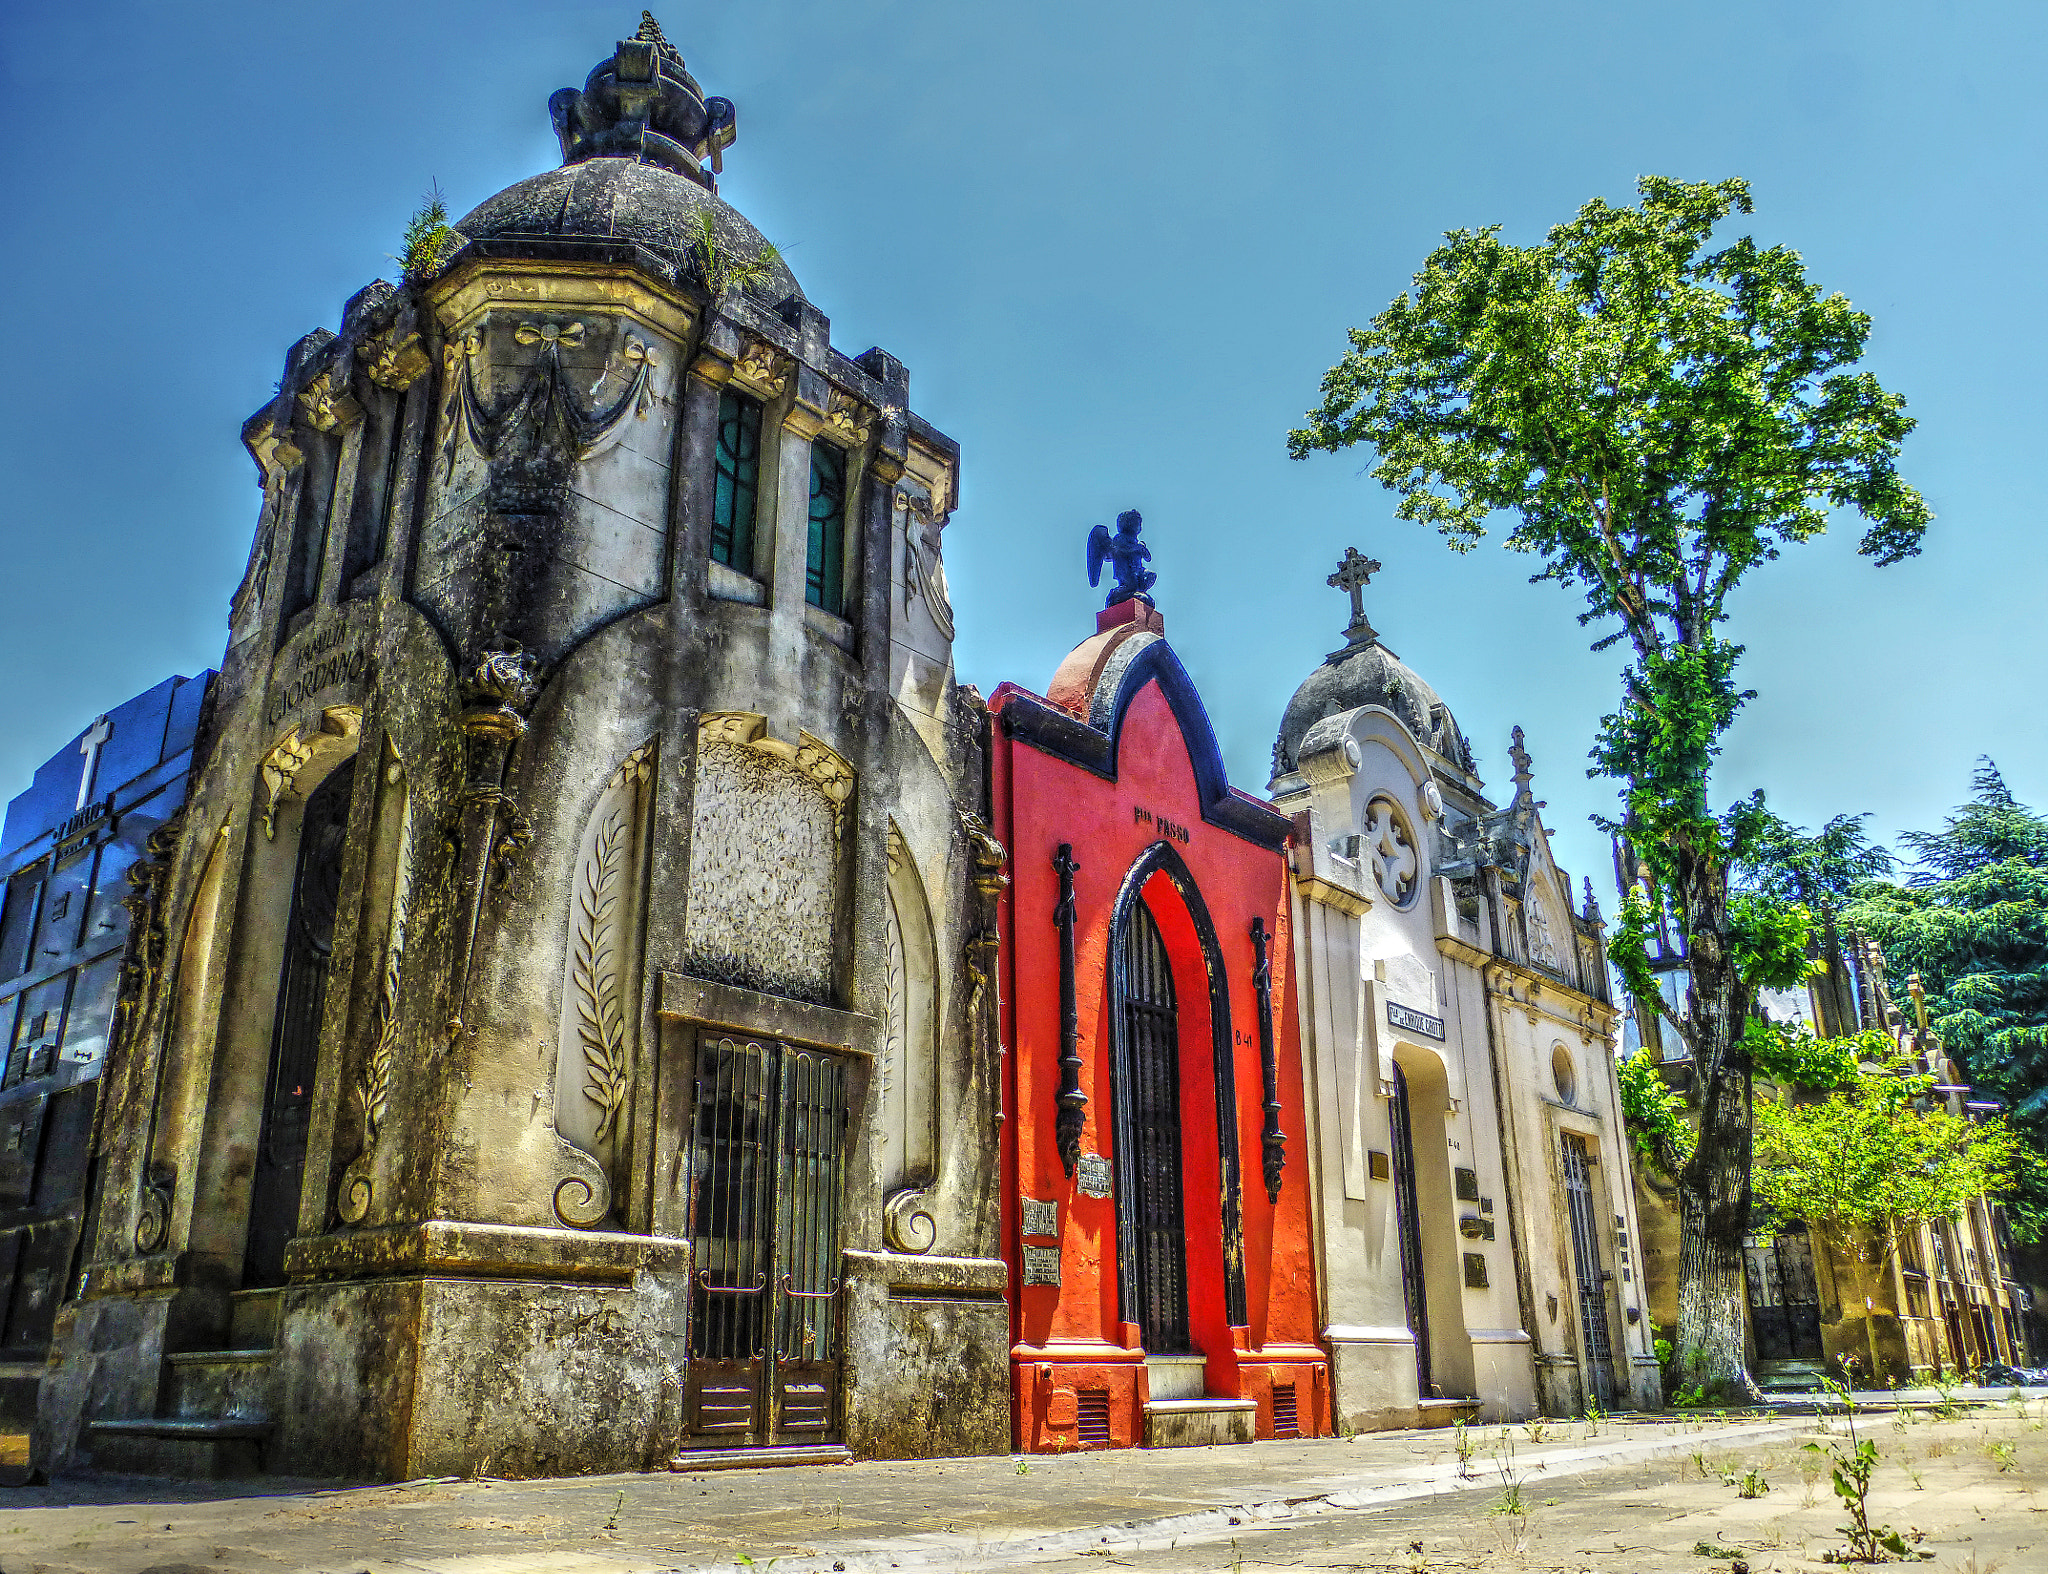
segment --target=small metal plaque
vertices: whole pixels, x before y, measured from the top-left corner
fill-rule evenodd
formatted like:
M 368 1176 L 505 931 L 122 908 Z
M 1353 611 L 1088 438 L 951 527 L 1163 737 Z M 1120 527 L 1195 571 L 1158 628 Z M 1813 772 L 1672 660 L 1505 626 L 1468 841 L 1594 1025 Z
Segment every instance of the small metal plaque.
M 1077 1187 L 1082 1195 L 1095 1198 L 1106 1198 L 1112 1194 L 1112 1170 L 1108 1160 L 1099 1154 L 1082 1154 L 1076 1166 Z
M 1459 1167 L 1454 1169 L 1455 1185 L 1455 1195 L 1458 1200 L 1477 1201 L 1480 1197 L 1478 1177 L 1474 1169 Z
M 1494 1206 L 1493 1199 L 1483 1196 L 1479 1199 L 1481 1212 L 1489 1214 L 1494 1211 Z
M 1028 1237 L 1058 1238 L 1059 1233 L 1057 1201 L 1025 1197 L 1022 1201 L 1022 1234 Z
M 1057 1247 L 1041 1247 L 1024 1245 L 1023 1250 L 1023 1281 L 1026 1286 L 1037 1285 L 1060 1286 L 1062 1251 Z
M 1407 1029 L 1442 1042 L 1446 1036 L 1443 1020 L 1390 1000 L 1386 1004 L 1387 1021 L 1391 1027 Z
M 1476 1252 L 1463 1253 L 1464 1283 L 1466 1288 L 1487 1288 L 1489 1283 L 1487 1265 L 1487 1261 L 1484 1255 Z
M 1369 1150 L 1368 1156 L 1370 1177 L 1375 1180 L 1386 1180 L 1390 1178 L 1390 1158 L 1386 1152 L 1378 1150 Z

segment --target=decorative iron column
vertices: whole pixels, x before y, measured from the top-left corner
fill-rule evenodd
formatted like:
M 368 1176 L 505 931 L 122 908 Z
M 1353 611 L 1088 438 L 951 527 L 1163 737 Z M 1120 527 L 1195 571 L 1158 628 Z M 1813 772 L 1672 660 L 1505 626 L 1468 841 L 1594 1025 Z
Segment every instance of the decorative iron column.
M 1285 1161 L 1285 1137 L 1280 1123 L 1281 1108 L 1272 1016 L 1271 961 L 1268 950 L 1270 939 L 1261 916 L 1253 919 L 1250 932 L 1256 955 L 1254 980 L 1257 1002 L 1264 1117 L 1262 1133 L 1263 1175 L 1270 1202 L 1278 1204 Z
M 1080 865 L 1072 856 L 1071 844 L 1060 843 L 1052 863 L 1059 875 L 1059 898 L 1053 918 L 1060 931 L 1060 998 L 1061 1020 L 1060 1087 L 1057 1100 L 1056 1144 L 1066 1175 L 1071 1178 L 1077 1167 L 1085 1121 L 1087 1098 L 1080 1086 L 1081 1059 L 1078 1047 L 1078 1022 L 1075 935 L 1076 910 L 1073 877 Z

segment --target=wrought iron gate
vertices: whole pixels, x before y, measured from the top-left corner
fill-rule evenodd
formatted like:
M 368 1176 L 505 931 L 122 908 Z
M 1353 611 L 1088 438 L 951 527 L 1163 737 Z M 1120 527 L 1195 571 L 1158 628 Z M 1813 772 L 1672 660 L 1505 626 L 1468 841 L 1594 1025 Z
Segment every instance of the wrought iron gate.
M 707 1035 L 700 1040 L 692 1157 L 694 1263 L 686 1421 L 689 1447 L 825 1442 L 836 1440 L 839 1378 L 839 1217 L 847 1111 L 845 1063 L 833 1054 L 776 1043 Z
M 314 1087 L 341 877 L 354 768 L 353 758 L 334 770 L 311 794 L 305 807 L 273 1027 L 273 1037 L 252 1189 L 243 1281 L 245 1288 L 266 1288 L 284 1284 L 284 1252 L 297 1230 Z
M 1414 1341 L 1419 1398 L 1434 1398 L 1427 1308 L 1410 1107 L 1406 1079 L 1397 1064 L 1395 1068 L 1395 1093 L 1390 1103 L 1399 1257 L 1406 1310 Z
M 1803 1360 L 1820 1361 L 1824 1355 L 1816 1278 L 1809 1237 L 1804 1225 L 1792 1225 L 1777 1233 L 1753 1233 L 1745 1241 L 1746 1291 L 1758 1361 Z
M 1599 1212 L 1590 1178 L 1591 1157 L 1582 1136 L 1563 1134 L 1563 1164 L 1577 1291 L 1577 1299 L 1588 1391 L 1604 1410 L 1613 1408 L 1613 1380 L 1611 1334 L 1607 1307 L 1606 1272 L 1602 1269 L 1599 1247 Z
M 1169 960 L 1155 921 L 1141 899 L 1130 906 L 1118 947 L 1117 988 L 1121 1020 L 1120 1071 L 1116 1087 L 1121 1317 L 1140 1324 L 1145 1349 L 1151 1353 L 1190 1353 L 1183 1200 L 1177 1010 Z

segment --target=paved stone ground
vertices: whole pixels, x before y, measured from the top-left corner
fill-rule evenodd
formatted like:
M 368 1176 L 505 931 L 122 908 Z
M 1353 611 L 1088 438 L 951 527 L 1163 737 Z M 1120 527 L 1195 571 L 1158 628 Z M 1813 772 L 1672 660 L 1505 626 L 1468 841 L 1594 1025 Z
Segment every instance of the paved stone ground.
M 442 1480 L 356 1489 L 290 1482 L 167 1485 L 131 1479 L 62 1482 L 0 1495 L 0 1574 L 274 1574 L 302 1570 L 333 1574 L 623 1574 L 638 1570 L 775 1568 L 782 1574 L 942 1569 L 1363 1570 L 1699 1571 L 1743 1574 L 1725 1554 L 1739 1551 L 1750 1573 L 1816 1569 L 1842 1518 L 1809 1440 L 1842 1442 L 1843 1421 L 1778 1414 L 1471 1429 L 1467 1461 L 1447 1430 L 1229 1448 L 524 1482 Z M 2048 1395 L 1957 1412 L 1953 1419 L 1867 1411 L 1858 1424 L 1883 1450 L 1871 1516 L 1925 1534 L 1926 1568 L 1972 1574 L 2048 1568 Z M 1725 1479 L 1755 1467 L 1772 1490 L 1747 1501 Z M 1508 1482 L 1519 1484 L 1524 1513 L 1502 1513 Z

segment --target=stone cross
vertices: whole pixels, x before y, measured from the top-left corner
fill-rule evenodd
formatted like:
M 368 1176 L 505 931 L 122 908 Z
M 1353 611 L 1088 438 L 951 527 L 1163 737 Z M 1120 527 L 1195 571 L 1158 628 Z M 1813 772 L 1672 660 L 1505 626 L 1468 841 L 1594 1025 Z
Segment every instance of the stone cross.
M 1351 600 L 1351 619 L 1346 631 L 1353 644 L 1371 643 L 1375 635 L 1362 607 L 1362 590 L 1382 567 L 1380 562 L 1359 553 L 1355 547 L 1348 547 L 1335 572 L 1326 579 L 1327 585 L 1347 591 Z
M 84 808 L 90 797 L 99 754 L 102 747 L 112 736 L 113 729 L 108 717 L 104 714 L 98 717 L 82 738 L 79 748 L 84 761 L 74 810 Z

